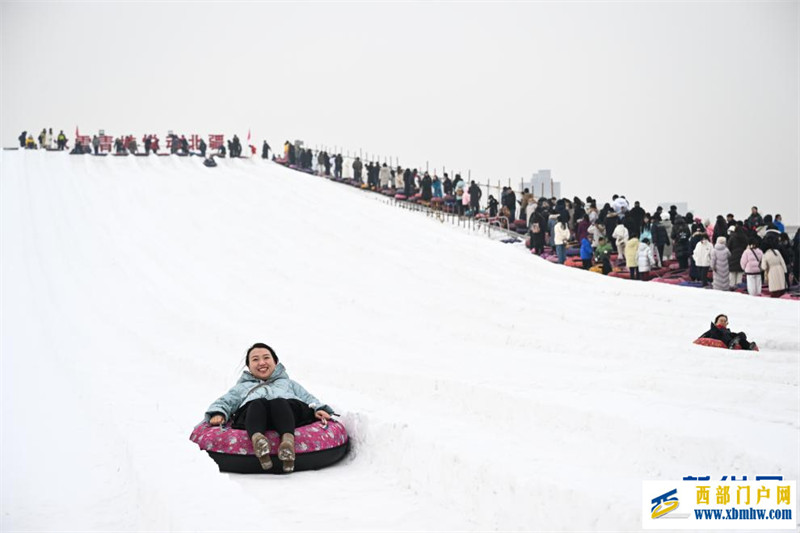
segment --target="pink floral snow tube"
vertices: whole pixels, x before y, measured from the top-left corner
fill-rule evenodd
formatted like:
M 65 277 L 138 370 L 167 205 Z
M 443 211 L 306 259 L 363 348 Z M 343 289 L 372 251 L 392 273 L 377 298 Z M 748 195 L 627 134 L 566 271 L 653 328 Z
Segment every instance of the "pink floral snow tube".
M 196 443 L 204 451 L 233 455 L 254 455 L 251 439 L 245 430 L 232 429 L 228 424 L 221 426 L 212 426 L 204 422 L 195 427 L 190 437 L 191 441 Z M 295 432 L 295 449 L 298 456 L 302 454 L 335 448 L 346 444 L 348 440 L 347 432 L 342 424 L 331 419 L 325 428 L 318 422 L 297 428 Z M 277 450 L 280 443 L 279 435 L 274 431 L 268 431 L 265 435 L 269 441 L 271 450 Z

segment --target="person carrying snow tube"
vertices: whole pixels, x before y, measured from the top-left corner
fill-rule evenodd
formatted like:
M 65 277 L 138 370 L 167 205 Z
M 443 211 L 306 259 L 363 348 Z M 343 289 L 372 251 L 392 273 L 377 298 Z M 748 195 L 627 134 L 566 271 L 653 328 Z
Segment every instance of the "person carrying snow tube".
M 735 333 L 728 329 L 728 319 L 727 315 L 719 314 L 711 325 L 710 329 L 701 335 L 698 340 L 703 339 L 713 339 L 722 343 L 722 347 L 726 347 L 730 349 L 740 349 L 744 350 L 759 351 L 755 342 L 749 342 L 744 332 Z
M 295 429 L 319 421 L 322 428 L 327 428 L 334 412 L 330 407 L 322 403 L 299 384 L 291 379 L 272 348 L 263 343 L 256 343 L 246 351 L 246 369 L 236 384 L 224 395 L 211 404 L 205 414 L 205 422 L 212 426 L 220 426 L 230 420 L 232 429 L 245 429 L 252 443 L 253 450 L 262 470 L 268 471 L 273 469 L 269 439 L 265 435 L 268 430 L 275 430 L 281 439 L 276 456 L 282 463 L 282 470 L 286 473 L 294 471 L 296 455 L 295 444 Z

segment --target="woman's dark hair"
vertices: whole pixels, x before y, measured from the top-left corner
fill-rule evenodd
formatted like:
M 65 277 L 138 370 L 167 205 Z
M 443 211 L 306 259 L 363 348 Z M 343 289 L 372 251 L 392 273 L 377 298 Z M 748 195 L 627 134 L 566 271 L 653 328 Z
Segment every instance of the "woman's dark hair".
M 727 315 L 723 314 L 720 314 L 716 316 L 714 320 L 714 324 L 716 324 L 720 317 L 725 317 L 726 319 L 728 318 Z
M 273 349 L 269 346 L 263 343 L 256 343 L 248 349 L 246 353 L 245 366 L 249 366 L 249 356 L 252 351 L 257 348 L 266 349 L 270 352 L 276 364 L 279 362 L 278 357 Z

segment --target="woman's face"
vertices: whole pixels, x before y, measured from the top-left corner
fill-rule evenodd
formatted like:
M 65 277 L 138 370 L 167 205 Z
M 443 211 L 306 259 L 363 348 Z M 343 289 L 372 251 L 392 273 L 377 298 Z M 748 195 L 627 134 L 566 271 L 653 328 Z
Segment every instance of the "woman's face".
M 254 348 L 250 353 L 248 357 L 248 368 L 255 377 L 262 380 L 268 379 L 275 370 L 276 364 L 269 350 L 264 348 Z

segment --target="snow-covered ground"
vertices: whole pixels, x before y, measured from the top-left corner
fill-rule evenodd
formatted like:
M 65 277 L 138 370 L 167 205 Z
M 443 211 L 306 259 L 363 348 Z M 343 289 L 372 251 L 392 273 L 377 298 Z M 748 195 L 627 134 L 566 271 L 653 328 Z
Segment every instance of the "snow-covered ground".
M 778 475 L 797 480 L 799 467 L 798 374 L 800 307 L 797 302 L 614 279 L 549 263 L 530 255 L 522 245 L 504 244 L 384 203 L 381 197 L 257 160 L 222 160 L 216 169 L 206 169 L 198 158 L 99 158 L 40 152 L 2 152 L 2 531 L 97 530 L 640 530 L 641 481 L 697 475 Z M 209 403 L 229 388 L 239 375 L 246 347 L 257 340 L 272 344 L 291 376 L 342 414 L 353 444 L 349 457 L 332 468 L 283 476 L 226 475 L 187 438 Z M 734 352 L 696 346 L 690 343 L 719 311 L 760 344 L 761 353 Z

